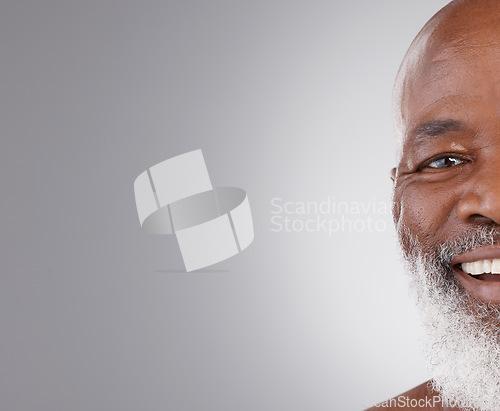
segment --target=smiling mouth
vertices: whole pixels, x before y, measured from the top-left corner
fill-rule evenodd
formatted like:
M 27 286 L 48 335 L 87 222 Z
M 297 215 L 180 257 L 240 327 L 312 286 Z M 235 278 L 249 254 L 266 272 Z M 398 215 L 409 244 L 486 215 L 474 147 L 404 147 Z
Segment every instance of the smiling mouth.
M 484 260 L 479 260 L 472 262 L 467 262 L 461 263 L 456 265 L 456 268 L 460 270 L 464 273 L 478 280 L 487 281 L 500 282 L 500 259 L 486 259 Z
M 478 247 L 470 251 L 458 255 L 452 260 L 451 264 L 454 274 L 464 288 L 476 297 L 485 302 L 492 303 L 500 305 L 500 243 Z

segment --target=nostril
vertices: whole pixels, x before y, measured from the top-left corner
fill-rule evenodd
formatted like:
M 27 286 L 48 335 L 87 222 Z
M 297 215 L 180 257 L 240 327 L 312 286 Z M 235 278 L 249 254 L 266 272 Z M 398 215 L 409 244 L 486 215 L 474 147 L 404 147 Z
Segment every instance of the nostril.
M 480 225 L 496 225 L 499 223 L 495 221 L 492 218 L 484 216 L 484 215 L 475 213 L 469 216 L 468 221 L 470 223 L 472 223 Z

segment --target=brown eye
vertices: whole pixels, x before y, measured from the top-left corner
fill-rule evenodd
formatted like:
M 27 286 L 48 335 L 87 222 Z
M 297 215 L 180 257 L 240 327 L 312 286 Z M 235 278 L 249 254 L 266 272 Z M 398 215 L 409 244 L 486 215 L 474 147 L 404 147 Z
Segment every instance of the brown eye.
M 464 163 L 464 160 L 454 157 L 450 156 L 446 156 L 434 160 L 427 165 L 427 167 L 436 169 L 440 169 L 452 167 Z

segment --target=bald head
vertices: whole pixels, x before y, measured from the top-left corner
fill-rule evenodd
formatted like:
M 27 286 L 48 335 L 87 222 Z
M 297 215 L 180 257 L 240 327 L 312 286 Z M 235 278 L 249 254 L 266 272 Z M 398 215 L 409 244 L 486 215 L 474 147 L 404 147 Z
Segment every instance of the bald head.
M 393 106 L 397 138 L 398 161 L 401 159 L 406 138 L 413 128 L 418 127 L 415 123 L 417 117 L 426 116 L 425 111 L 432 111 L 432 105 L 438 101 L 470 90 L 463 90 L 460 83 L 466 82 L 470 85 L 476 83 L 477 77 L 487 75 L 493 87 L 500 80 L 500 76 L 495 77 L 500 71 L 493 66 L 500 62 L 500 0 L 454 0 L 433 16 L 422 29 L 412 43 L 402 63 L 395 82 Z

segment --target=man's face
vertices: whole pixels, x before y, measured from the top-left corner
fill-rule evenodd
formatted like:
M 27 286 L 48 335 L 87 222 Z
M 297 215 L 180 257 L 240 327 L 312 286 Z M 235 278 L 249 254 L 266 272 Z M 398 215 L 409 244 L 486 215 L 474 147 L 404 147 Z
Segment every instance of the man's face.
M 427 353 L 430 360 L 434 386 L 446 400 L 461 406 L 482 410 L 498 409 L 500 394 L 500 23 L 500 2 L 492 0 L 458 2 L 427 26 L 429 30 L 418 37 L 405 61 L 397 90 L 401 106 L 396 118 L 399 131 L 403 134 L 400 160 L 394 175 L 394 219 L 405 259 L 413 277 L 413 288 L 416 292 L 427 333 Z
M 415 237 L 424 253 L 434 252 L 439 245 L 463 237 L 472 237 L 477 229 L 487 227 L 494 230 L 500 227 L 500 34 L 479 31 L 470 38 L 449 40 L 438 38 L 426 45 L 426 50 L 416 59 L 415 68 L 403 84 L 401 113 L 404 136 L 400 161 L 397 168 L 394 189 L 394 219 L 399 232 L 405 230 Z M 453 256 L 449 269 L 464 289 L 472 296 L 484 302 L 500 303 L 500 244 L 479 246 Z M 496 230 L 492 244 L 500 241 Z

